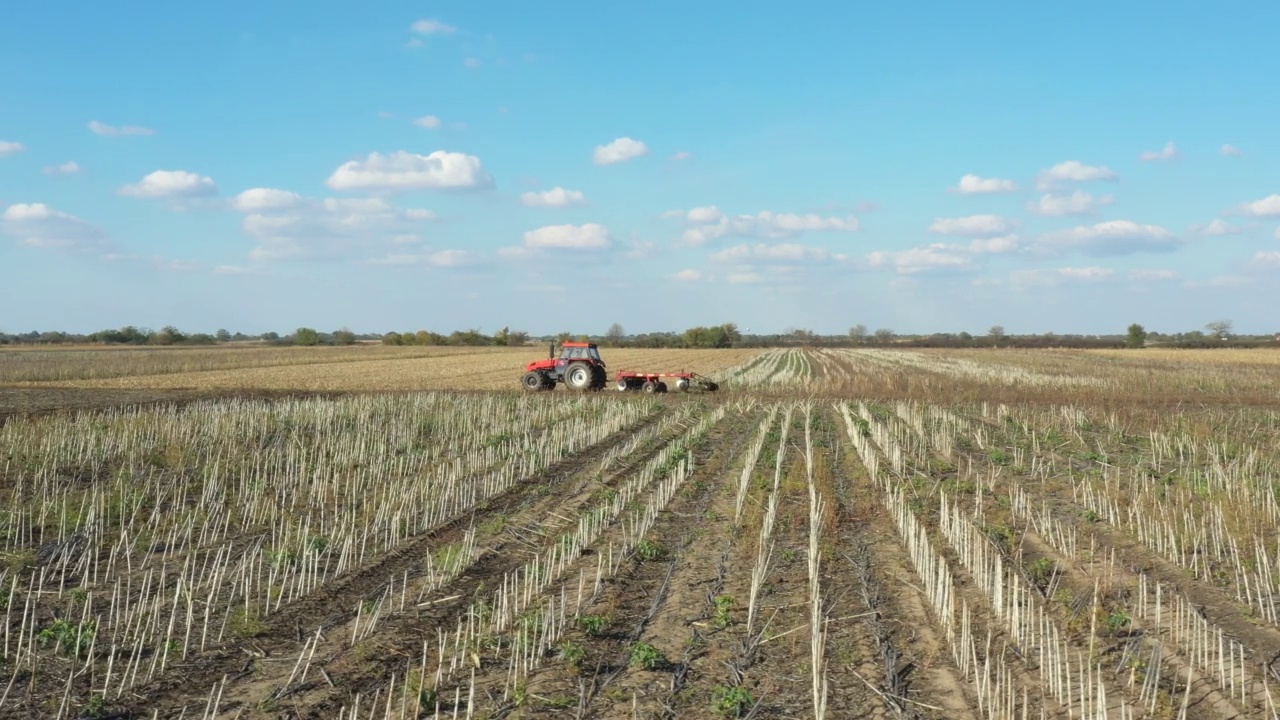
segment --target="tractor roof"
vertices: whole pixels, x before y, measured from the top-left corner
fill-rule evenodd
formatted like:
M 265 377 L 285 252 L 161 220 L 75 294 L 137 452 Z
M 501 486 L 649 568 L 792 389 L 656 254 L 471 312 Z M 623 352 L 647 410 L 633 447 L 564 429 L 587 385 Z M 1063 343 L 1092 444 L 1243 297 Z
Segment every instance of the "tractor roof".
M 597 345 L 595 343 L 585 342 L 577 342 L 567 341 L 562 343 L 562 347 L 594 347 Z

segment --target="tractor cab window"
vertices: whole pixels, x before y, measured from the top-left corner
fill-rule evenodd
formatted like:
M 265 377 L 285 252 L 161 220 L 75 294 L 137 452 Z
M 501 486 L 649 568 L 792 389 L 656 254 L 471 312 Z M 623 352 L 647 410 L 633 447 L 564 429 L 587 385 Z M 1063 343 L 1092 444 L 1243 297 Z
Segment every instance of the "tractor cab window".
M 602 363 L 602 359 L 596 347 L 587 348 L 587 356 L 594 361 Z
M 583 359 L 586 357 L 585 352 L 585 348 L 577 347 L 568 347 L 564 348 L 561 357 L 564 359 Z

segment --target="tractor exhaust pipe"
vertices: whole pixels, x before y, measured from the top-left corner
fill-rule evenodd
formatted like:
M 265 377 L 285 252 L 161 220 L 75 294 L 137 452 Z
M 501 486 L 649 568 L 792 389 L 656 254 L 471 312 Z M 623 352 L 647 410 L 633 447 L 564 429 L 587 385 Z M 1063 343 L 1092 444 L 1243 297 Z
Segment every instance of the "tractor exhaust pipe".
M 549 346 L 549 359 L 555 359 L 555 343 L 550 343 Z

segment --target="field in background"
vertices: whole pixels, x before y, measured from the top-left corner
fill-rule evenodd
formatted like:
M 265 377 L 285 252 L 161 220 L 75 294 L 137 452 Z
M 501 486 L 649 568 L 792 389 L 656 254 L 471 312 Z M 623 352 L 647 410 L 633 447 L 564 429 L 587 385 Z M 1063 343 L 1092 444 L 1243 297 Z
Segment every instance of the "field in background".
M 520 391 L 517 382 L 523 361 L 541 353 L 503 350 L 435 357 L 373 356 L 353 360 L 98 379 L 76 393 L 234 391 L 244 396 L 141 408 L 11 418 L 0 430 L 0 608 L 6 615 L 0 670 L 0 717 L 419 717 L 721 718 L 725 717 L 1080 718 L 1274 717 L 1280 620 L 1280 364 L 1261 351 L 906 351 L 860 348 L 811 351 L 604 351 L 611 368 L 694 369 L 724 380 L 729 392 L 684 397 Z M 414 390 L 467 366 L 482 393 L 404 392 L 323 397 L 255 398 L 268 389 Z

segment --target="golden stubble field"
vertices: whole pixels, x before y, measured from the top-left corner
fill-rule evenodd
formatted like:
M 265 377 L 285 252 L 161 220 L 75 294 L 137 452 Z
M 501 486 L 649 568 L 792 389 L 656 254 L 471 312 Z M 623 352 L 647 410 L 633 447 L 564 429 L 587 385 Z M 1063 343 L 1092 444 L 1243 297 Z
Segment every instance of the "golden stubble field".
M 1280 657 L 1280 365 L 1269 355 L 1222 352 L 914 351 L 868 348 L 605 352 L 611 366 L 698 370 L 725 380 L 732 392 L 685 396 L 519 391 L 519 371 L 539 351 L 367 348 L 269 352 L 216 358 L 219 368 L 189 371 L 199 353 L 63 356 L 62 375 L 146 368 L 150 373 L 85 381 L 185 394 L 188 401 L 87 412 L 14 415 L 0 425 L 0 717 L 315 718 L 839 718 L 1274 718 L 1275 658 Z M 468 378 L 506 391 L 272 393 L 264 386 L 393 389 Z M 112 398 L 128 390 L 91 387 L 76 392 Z
M 546 356 L 545 346 L 514 348 L 412 348 L 364 346 L 349 348 L 265 348 L 190 350 L 82 350 L 0 353 L 0 382 L 30 387 L 62 387 L 111 390 L 306 391 L 343 392 L 441 390 L 517 390 L 526 363 Z M 611 372 L 622 369 L 657 371 L 690 371 L 712 376 L 753 359 L 760 351 L 749 349 L 709 350 L 623 349 L 602 348 L 602 354 Z

